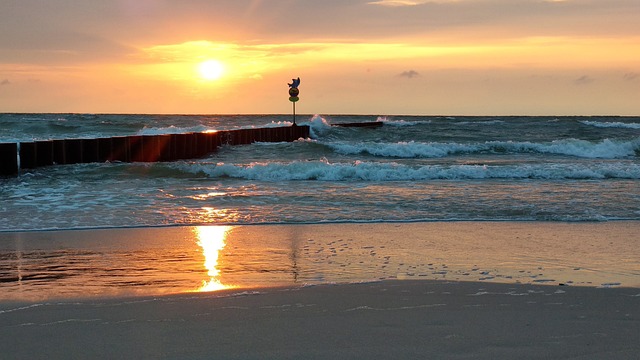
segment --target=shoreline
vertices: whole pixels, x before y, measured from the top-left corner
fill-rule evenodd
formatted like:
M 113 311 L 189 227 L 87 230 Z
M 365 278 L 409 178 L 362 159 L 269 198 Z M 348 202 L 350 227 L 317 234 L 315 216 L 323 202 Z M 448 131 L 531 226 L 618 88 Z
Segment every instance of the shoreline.
M 0 234 L 27 233 L 60 232 L 115 230 L 155 229 L 212 226 L 226 226 L 233 227 L 290 226 L 337 225 L 379 225 L 428 224 L 441 223 L 445 224 L 452 223 L 476 223 L 480 224 L 487 223 L 506 224 L 510 223 L 521 224 L 563 224 L 567 225 L 592 224 L 640 223 L 640 219 L 609 219 L 601 221 L 591 220 L 564 221 L 548 220 L 503 220 L 489 219 L 485 220 L 481 219 L 464 220 L 454 219 L 440 219 L 436 220 L 350 220 L 325 222 L 321 221 L 299 222 L 286 223 L 280 222 L 248 223 L 236 223 L 232 222 L 212 223 L 184 223 L 152 225 L 111 226 L 60 228 L 26 229 L 22 229 L 8 230 L 0 229 Z
M 385 280 L 430 280 L 544 284 L 595 287 L 640 287 L 640 269 L 637 264 L 640 253 L 636 238 L 640 230 L 640 221 L 594 223 L 514 222 L 450 222 L 310 224 L 304 225 L 198 226 L 148 227 L 90 230 L 0 233 L 0 248 L 3 289 L 0 301 L 23 300 L 43 301 L 52 298 L 161 295 L 171 293 L 187 293 L 204 289 L 204 283 L 212 290 L 232 286 L 243 288 L 260 288 L 338 283 L 343 284 Z
M 640 288 L 618 288 L 556 287 L 542 285 L 414 280 L 389 280 L 372 283 L 309 286 L 296 288 L 244 289 L 207 293 L 135 298 L 97 299 L 27 305 L 0 303 L 0 349 L 7 359 L 33 358 L 38 359 L 94 358 L 185 359 L 219 358 L 224 359 L 327 359 L 377 358 L 388 359 L 427 357 L 431 358 L 478 359 L 510 358 L 537 359 L 545 358 L 614 359 L 634 358 L 640 349 L 637 338 L 640 328 Z

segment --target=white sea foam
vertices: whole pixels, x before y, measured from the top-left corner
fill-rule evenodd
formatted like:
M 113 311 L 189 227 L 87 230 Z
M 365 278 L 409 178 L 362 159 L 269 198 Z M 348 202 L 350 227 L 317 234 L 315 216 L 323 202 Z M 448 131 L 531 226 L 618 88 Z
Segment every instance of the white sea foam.
M 135 133 L 138 135 L 154 135 L 173 134 L 196 133 L 209 131 L 229 129 L 230 130 L 250 129 L 263 128 L 268 128 L 292 126 L 294 122 L 288 121 L 274 121 L 265 124 L 255 125 L 235 126 L 219 128 L 214 128 L 203 125 L 192 126 L 190 127 L 181 127 L 173 125 L 166 127 L 145 127 Z
M 485 121 L 465 121 L 452 123 L 452 124 L 457 125 L 493 125 L 505 123 L 505 121 L 501 120 L 487 120 Z
M 310 126 L 310 136 L 313 138 L 318 138 L 326 134 L 331 130 L 331 126 L 328 121 L 319 115 L 314 115 L 309 122 L 304 124 Z
M 439 158 L 454 154 L 467 154 L 488 152 L 505 153 L 538 153 L 564 155 L 586 158 L 618 159 L 634 156 L 636 151 L 640 150 L 640 137 L 629 141 L 614 141 L 607 139 L 595 143 L 590 141 L 573 139 L 559 140 L 547 143 L 520 142 L 506 141 L 491 141 L 483 143 L 477 143 L 465 144 L 461 143 L 415 142 L 382 143 L 364 142 L 342 142 L 324 143 L 331 148 L 336 152 L 344 155 L 367 154 L 384 157 L 411 158 Z
M 286 163 L 265 163 L 257 162 L 245 165 L 223 163 L 213 164 L 175 164 L 185 171 L 205 174 L 212 178 L 237 178 L 264 181 L 314 180 L 325 181 L 408 181 L 442 179 L 602 179 L 607 178 L 630 179 L 640 179 L 640 164 L 619 164 L 605 163 L 585 165 L 549 164 L 535 164 L 504 166 L 466 165 L 432 165 L 413 167 L 396 163 L 383 163 L 358 161 L 351 163 L 333 163 L 325 161 L 297 161 Z
M 338 153 L 346 155 L 362 154 L 365 153 L 377 156 L 386 157 L 411 158 L 434 158 L 443 157 L 455 153 L 471 153 L 480 150 L 477 145 L 469 145 L 453 143 L 425 143 L 410 141 L 412 142 L 384 143 L 349 143 L 345 142 L 341 143 L 327 143 L 326 145 Z
M 388 120 L 385 118 L 379 118 L 378 121 L 382 121 L 383 122 L 385 126 L 394 126 L 398 127 L 411 126 L 415 126 L 421 124 L 427 124 L 431 123 L 431 120 L 427 121 L 423 121 L 419 122 L 417 121 L 395 120 Z
M 600 128 L 623 128 L 636 129 L 640 129 L 640 123 L 635 123 L 613 122 L 608 122 L 588 121 L 581 121 L 579 122 L 585 125 L 592 126 Z
M 271 121 L 273 122 L 263 125 L 257 126 L 251 125 L 253 126 L 243 127 L 239 127 L 242 128 L 253 128 L 272 127 L 279 127 L 292 126 L 293 124 L 293 122 L 289 121 Z
M 195 132 L 203 132 L 211 129 L 205 126 L 201 125 L 189 127 L 179 127 L 172 125 L 168 127 L 161 127 L 157 128 L 153 127 L 145 127 L 137 132 L 137 135 L 154 135 L 173 134 L 177 134 Z

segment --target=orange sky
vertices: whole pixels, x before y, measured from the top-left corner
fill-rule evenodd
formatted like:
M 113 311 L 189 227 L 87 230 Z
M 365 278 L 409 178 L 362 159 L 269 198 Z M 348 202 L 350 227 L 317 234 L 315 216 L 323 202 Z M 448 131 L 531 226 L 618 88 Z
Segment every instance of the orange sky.
M 294 76 L 302 78 L 297 112 L 310 114 L 527 115 L 640 115 L 640 0 L 434 0 L 430 1 L 284 0 L 2 0 L 0 8 L 0 112 L 181 113 L 290 113 L 287 84 Z M 198 69 L 202 61 L 217 60 L 224 67 L 220 78 L 206 80 Z

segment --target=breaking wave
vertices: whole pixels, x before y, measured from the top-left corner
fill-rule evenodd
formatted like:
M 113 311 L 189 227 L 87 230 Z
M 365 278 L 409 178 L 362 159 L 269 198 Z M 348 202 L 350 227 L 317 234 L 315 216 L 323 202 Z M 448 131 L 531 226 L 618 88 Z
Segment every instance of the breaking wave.
M 383 157 L 410 158 L 439 158 L 451 155 L 462 154 L 489 153 L 533 153 L 563 155 L 585 158 L 615 159 L 633 157 L 640 151 L 640 138 L 628 141 L 614 141 L 606 139 L 599 142 L 593 142 L 575 139 L 559 140 L 547 143 L 520 142 L 508 141 L 490 141 L 482 143 L 472 143 L 468 144 L 460 143 L 417 142 L 379 143 L 368 142 L 352 143 L 343 142 L 339 143 L 333 142 L 324 144 L 336 152 L 344 155 L 367 154 Z
M 378 121 L 382 121 L 383 122 L 385 126 L 393 126 L 398 127 L 413 126 L 425 124 L 430 124 L 431 122 L 430 120 L 426 121 L 417 121 L 395 120 L 388 120 L 385 118 L 379 118 Z
M 600 128 L 623 128 L 636 129 L 640 129 L 640 123 L 635 123 L 613 122 L 608 122 L 588 121 L 581 121 L 579 122 L 585 125 L 592 126 Z
M 136 135 L 155 135 L 174 134 L 178 134 L 194 132 L 204 132 L 211 129 L 209 127 L 202 125 L 193 126 L 189 127 L 180 127 L 172 125 L 167 127 L 145 127 L 137 131 Z
M 223 163 L 213 164 L 180 164 L 182 170 L 198 174 L 204 174 L 210 178 L 238 178 L 250 180 L 269 181 L 313 180 L 324 181 L 409 181 L 447 179 L 451 180 L 460 179 L 603 179 L 609 178 L 624 179 L 640 179 L 640 164 L 618 163 L 596 163 L 587 165 L 569 164 L 539 164 L 494 166 L 488 165 L 464 165 L 466 164 L 411 166 L 395 163 L 366 162 L 358 161 L 351 163 L 331 163 L 325 160 L 316 161 L 296 161 L 288 163 L 253 163 L 244 165 Z

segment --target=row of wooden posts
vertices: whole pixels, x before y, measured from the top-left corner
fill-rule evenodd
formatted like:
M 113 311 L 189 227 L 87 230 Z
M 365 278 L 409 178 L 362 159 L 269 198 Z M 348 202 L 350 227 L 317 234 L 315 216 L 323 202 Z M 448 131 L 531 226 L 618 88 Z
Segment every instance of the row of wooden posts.
M 9 176 L 19 174 L 21 170 L 54 165 L 101 162 L 157 162 L 199 158 L 214 152 L 222 145 L 241 145 L 256 142 L 287 142 L 309 137 L 309 126 L 288 126 L 229 130 L 222 131 L 176 134 L 123 136 L 103 138 L 53 140 L 13 143 L 0 143 L 0 175 Z

